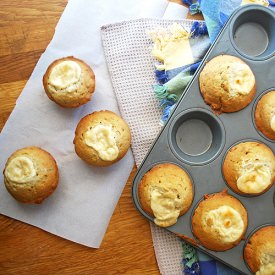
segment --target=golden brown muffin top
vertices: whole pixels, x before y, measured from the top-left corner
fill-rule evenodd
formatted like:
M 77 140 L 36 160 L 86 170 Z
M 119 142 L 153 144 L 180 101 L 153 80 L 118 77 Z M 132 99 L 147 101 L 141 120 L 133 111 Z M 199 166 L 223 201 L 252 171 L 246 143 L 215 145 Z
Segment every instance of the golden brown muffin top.
M 265 191 L 272 186 L 275 178 L 275 157 L 271 149 L 264 144 L 259 142 L 250 141 L 240 143 L 230 149 L 226 156 L 223 166 L 223 171 L 225 179 L 230 186 L 237 192 L 247 194 L 260 194 Z
M 246 231 L 248 219 L 246 210 L 239 200 L 230 195 L 225 191 L 205 196 L 204 200 L 201 201 L 195 211 L 192 220 L 192 229 L 194 234 L 197 238 L 206 248 L 217 251 L 223 251 L 231 248 L 240 242 Z
M 255 120 L 257 128 L 267 137 L 273 140 L 275 140 L 275 91 L 271 91 L 267 93 L 259 100 L 259 101 L 256 108 L 255 115 Z
M 53 101 L 59 105 L 63 107 L 70 108 L 77 107 L 86 103 L 89 101 L 95 89 L 95 76 L 93 70 L 83 61 L 72 56 L 59 59 L 50 64 L 43 78 L 43 83 L 45 91 L 48 97 Z
M 107 110 L 95 112 L 84 117 L 78 123 L 75 133 L 74 143 L 76 152 L 78 156 L 89 164 L 97 166 L 108 166 L 120 160 L 127 152 L 130 146 L 131 138 L 130 130 L 126 122 L 116 114 L 110 111 Z
M 249 66 L 243 61 L 237 57 L 228 55 L 219 55 L 207 62 L 200 74 L 199 78 L 200 88 L 205 101 L 210 105 L 212 109 L 218 112 L 234 112 L 240 110 L 249 104 L 253 98 L 256 90 L 256 82 L 255 77 Z
M 252 272 L 258 275 L 268 275 L 275 274 L 275 225 L 271 226 L 267 226 L 260 229 L 255 232 L 249 240 L 245 248 L 244 253 L 244 257 Z
M 139 198 L 143 209 L 149 214 L 155 217 L 154 221 L 158 226 L 166 227 L 175 224 L 179 216 L 184 214 L 188 210 L 192 203 L 193 197 L 193 193 L 192 182 L 188 174 L 181 168 L 174 164 L 168 163 L 164 163 L 155 166 L 144 175 L 138 187 L 139 193 Z
M 4 179 L 6 187 L 13 197 L 19 201 L 27 203 L 40 203 L 54 191 L 58 183 L 59 177 L 58 168 L 54 159 L 48 152 L 38 147 L 32 146 L 20 149 L 14 152 L 7 160 L 4 171 Z

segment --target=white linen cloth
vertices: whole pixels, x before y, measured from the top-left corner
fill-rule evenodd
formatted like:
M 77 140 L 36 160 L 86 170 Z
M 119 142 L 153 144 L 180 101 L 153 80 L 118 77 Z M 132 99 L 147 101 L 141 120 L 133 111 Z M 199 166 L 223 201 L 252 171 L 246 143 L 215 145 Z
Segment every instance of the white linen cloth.
M 139 166 L 157 135 L 161 128 L 160 123 L 161 112 L 157 101 L 153 92 L 152 85 L 156 82 L 154 74 L 154 65 L 155 61 L 150 52 L 152 42 L 146 32 L 162 27 L 166 27 L 171 26 L 174 22 L 178 22 L 187 29 L 191 28 L 193 21 L 189 20 L 176 21 L 155 19 L 138 19 L 135 20 L 108 25 L 102 27 L 102 39 L 107 62 L 114 89 L 122 116 L 126 119 L 131 129 L 132 135 L 132 147 L 133 153 L 137 166 Z M 180 275 L 183 271 L 181 263 L 182 259 L 182 249 L 181 244 L 176 236 L 163 229 L 151 224 L 152 236 L 157 259 L 161 274 L 168 275 Z M 177 10 L 185 9 L 178 5 Z
M 134 163 L 131 151 L 118 163 L 108 168 L 94 168 L 87 165 L 77 157 L 74 151 L 73 141 L 75 128 L 78 122 L 83 116 L 96 110 L 109 109 L 119 114 L 117 103 L 113 91 L 104 56 L 100 34 L 100 26 L 107 23 L 141 17 L 145 10 L 146 15 L 152 17 L 161 17 L 169 3 L 165 0 L 142 0 L 138 1 L 130 0 L 118 0 L 114 1 L 100 0 L 70 0 L 56 28 L 55 35 L 44 53 L 41 57 L 18 100 L 15 108 L 0 135 L 0 170 L 3 171 L 6 160 L 17 149 L 28 146 L 38 146 L 50 152 L 56 159 L 60 172 L 60 182 L 56 191 L 40 205 L 27 205 L 19 203 L 10 196 L 4 186 L 2 173 L 0 177 L 0 213 L 25 222 L 72 241 L 91 247 L 99 247 L 114 209 L 124 187 Z M 42 77 L 52 60 L 71 55 L 82 59 L 92 67 L 96 76 L 96 89 L 92 100 L 84 106 L 74 109 L 63 109 L 48 99 L 43 89 Z

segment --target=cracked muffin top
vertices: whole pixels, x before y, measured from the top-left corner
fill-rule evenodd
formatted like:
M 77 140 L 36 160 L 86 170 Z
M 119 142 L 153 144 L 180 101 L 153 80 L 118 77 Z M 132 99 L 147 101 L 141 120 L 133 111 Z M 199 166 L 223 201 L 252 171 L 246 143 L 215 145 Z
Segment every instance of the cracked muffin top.
M 231 148 L 227 154 L 223 166 L 223 173 L 226 181 L 231 188 L 236 192 L 240 194 L 258 195 L 263 193 L 267 191 L 273 184 L 275 177 L 275 159 L 274 155 L 272 151 L 269 147 L 262 143 L 254 141 L 240 143 Z
M 205 102 L 217 113 L 228 112 L 236 112 L 246 107 L 252 100 L 256 91 L 256 82 L 255 77 L 249 66 L 243 61 L 235 56 L 225 55 L 219 55 L 208 61 L 200 74 L 199 81 L 200 89 Z
M 194 194 L 191 179 L 187 173 L 180 167 L 171 163 L 163 163 L 155 166 L 144 175 L 138 187 L 139 199 L 142 207 L 145 212 L 154 217 L 154 223 L 162 227 L 167 227 L 176 223 L 179 217 L 186 213 L 192 204 Z

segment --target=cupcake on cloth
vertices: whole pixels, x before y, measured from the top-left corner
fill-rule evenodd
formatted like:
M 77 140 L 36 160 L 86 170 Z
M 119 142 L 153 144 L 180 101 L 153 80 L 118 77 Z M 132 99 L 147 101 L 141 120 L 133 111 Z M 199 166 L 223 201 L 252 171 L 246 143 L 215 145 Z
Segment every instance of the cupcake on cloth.
M 53 101 L 59 105 L 66 108 L 70 108 L 77 107 L 86 103 L 90 100 L 93 93 L 95 89 L 95 76 L 93 70 L 83 61 L 74 57 L 71 56 L 59 59 L 50 64 L 43 78 L 43 83 L 45 91 L 49 99 Z
M 243 238 L 247 228 L 248 222 L 248 216 L 245 208 L 240 201 L 227 193 L 227 191 L 220 192 L 209 195 L 205 195 L 204 199 L 200 202 L 194 212 L 192 219 L 192 230 L 194 235 L 205 248 L 216 251 L 224 251 L 230 249 L 238 244 Z
M 274 155 L 272 151 L 269 147 L 262 143 L 254 141 L 240 143 L 232 147 L 228 152 L 224 161 L 223 166 L 223 174 L 226 181 L 229 186 L 236 192 L 240 194 L 259 195 L 267 191 L 273 184 L 275 177 L 275 159 Z
M 246 107 L 252 100 L 256 91 L 256 82 L 255 77 L 249 66 L 243 61 L 237 57 L 228 55 L 219 55 L 208 61 L 200 73 L 199 80 L 200 89 L 205 102 L 215 111 L 219 113 L 226 112 L 236 112 Z
M 244 258 L 251 271 L 257 275 L 275 275 L 275 228 L 274 224 L 269 226 L 266 226 L 256 231 L 251 237 L 245 247 L 244 252 Z
M 130 130 L 126 122 L 119 116 L 111 111 L 106 110 L 104 111 L 97 111 L 82 118 L 78 124 L 75 133 L 74 143 L 76 152 L 79 157 L 90 165 L 99 166 L 108 166 L 115 163 L 124 157 L 130 147 L 131 139 L 131 135 Z
M 16 151 L 9 157 L 6 163 L 4 171 L 4 179 L 5 185 L 9 193 L 17 200 L 24 203 L 34 203 L 38 204 L 40 203 L 54 192 L 58 184 L 59 176 L 58 168 L 55 159 L 51 155 L 51 154 L 41 148 L 32 146 L 23 148 Z
M 139 199 L 143 210 L 150 215 L 155 217 L 154 219 L 154 223 L 162 227 L 167 227 L 176 223 L 179 216 L 181 216 L 187 212 L 191 205 L 193 200 L 193 189 L 192 182 L 188 174 L 183 169 L 176 165 L 171 163 L 163 163 L 155 166 L 144 175 L 138 187 Z
M 257 127 L 266 137 L 270 139 L 275 140 L 275 91 L 270 91 L 261 98 L 258 103 L 255 112 L 255 122 Z

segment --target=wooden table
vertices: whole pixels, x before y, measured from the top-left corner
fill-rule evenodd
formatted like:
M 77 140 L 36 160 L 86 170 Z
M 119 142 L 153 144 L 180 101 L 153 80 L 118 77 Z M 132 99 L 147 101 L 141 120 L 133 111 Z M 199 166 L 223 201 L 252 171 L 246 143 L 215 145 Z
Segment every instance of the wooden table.
M 35 227 L 7 217 L 0 215 L 0 274 L 109 274 L 159 274 L 154 252 L 149 224 L 135 209 L 132 203 L 130 194 L 131 184 L 136 169 L 134 167 L 115 210 L 100 249 L 92 249 L 55 236 Z M 0 0 L 0 130 L 2 129 L 15 105 L 16 100 L 26 83 L 39 58 L 52 38 L 55 27 L 66 5 L 67 0 L 38 0 L 34 1 L 20 0 Z M 174 0 L 174 2 L 182 2 L 179 0 Z

